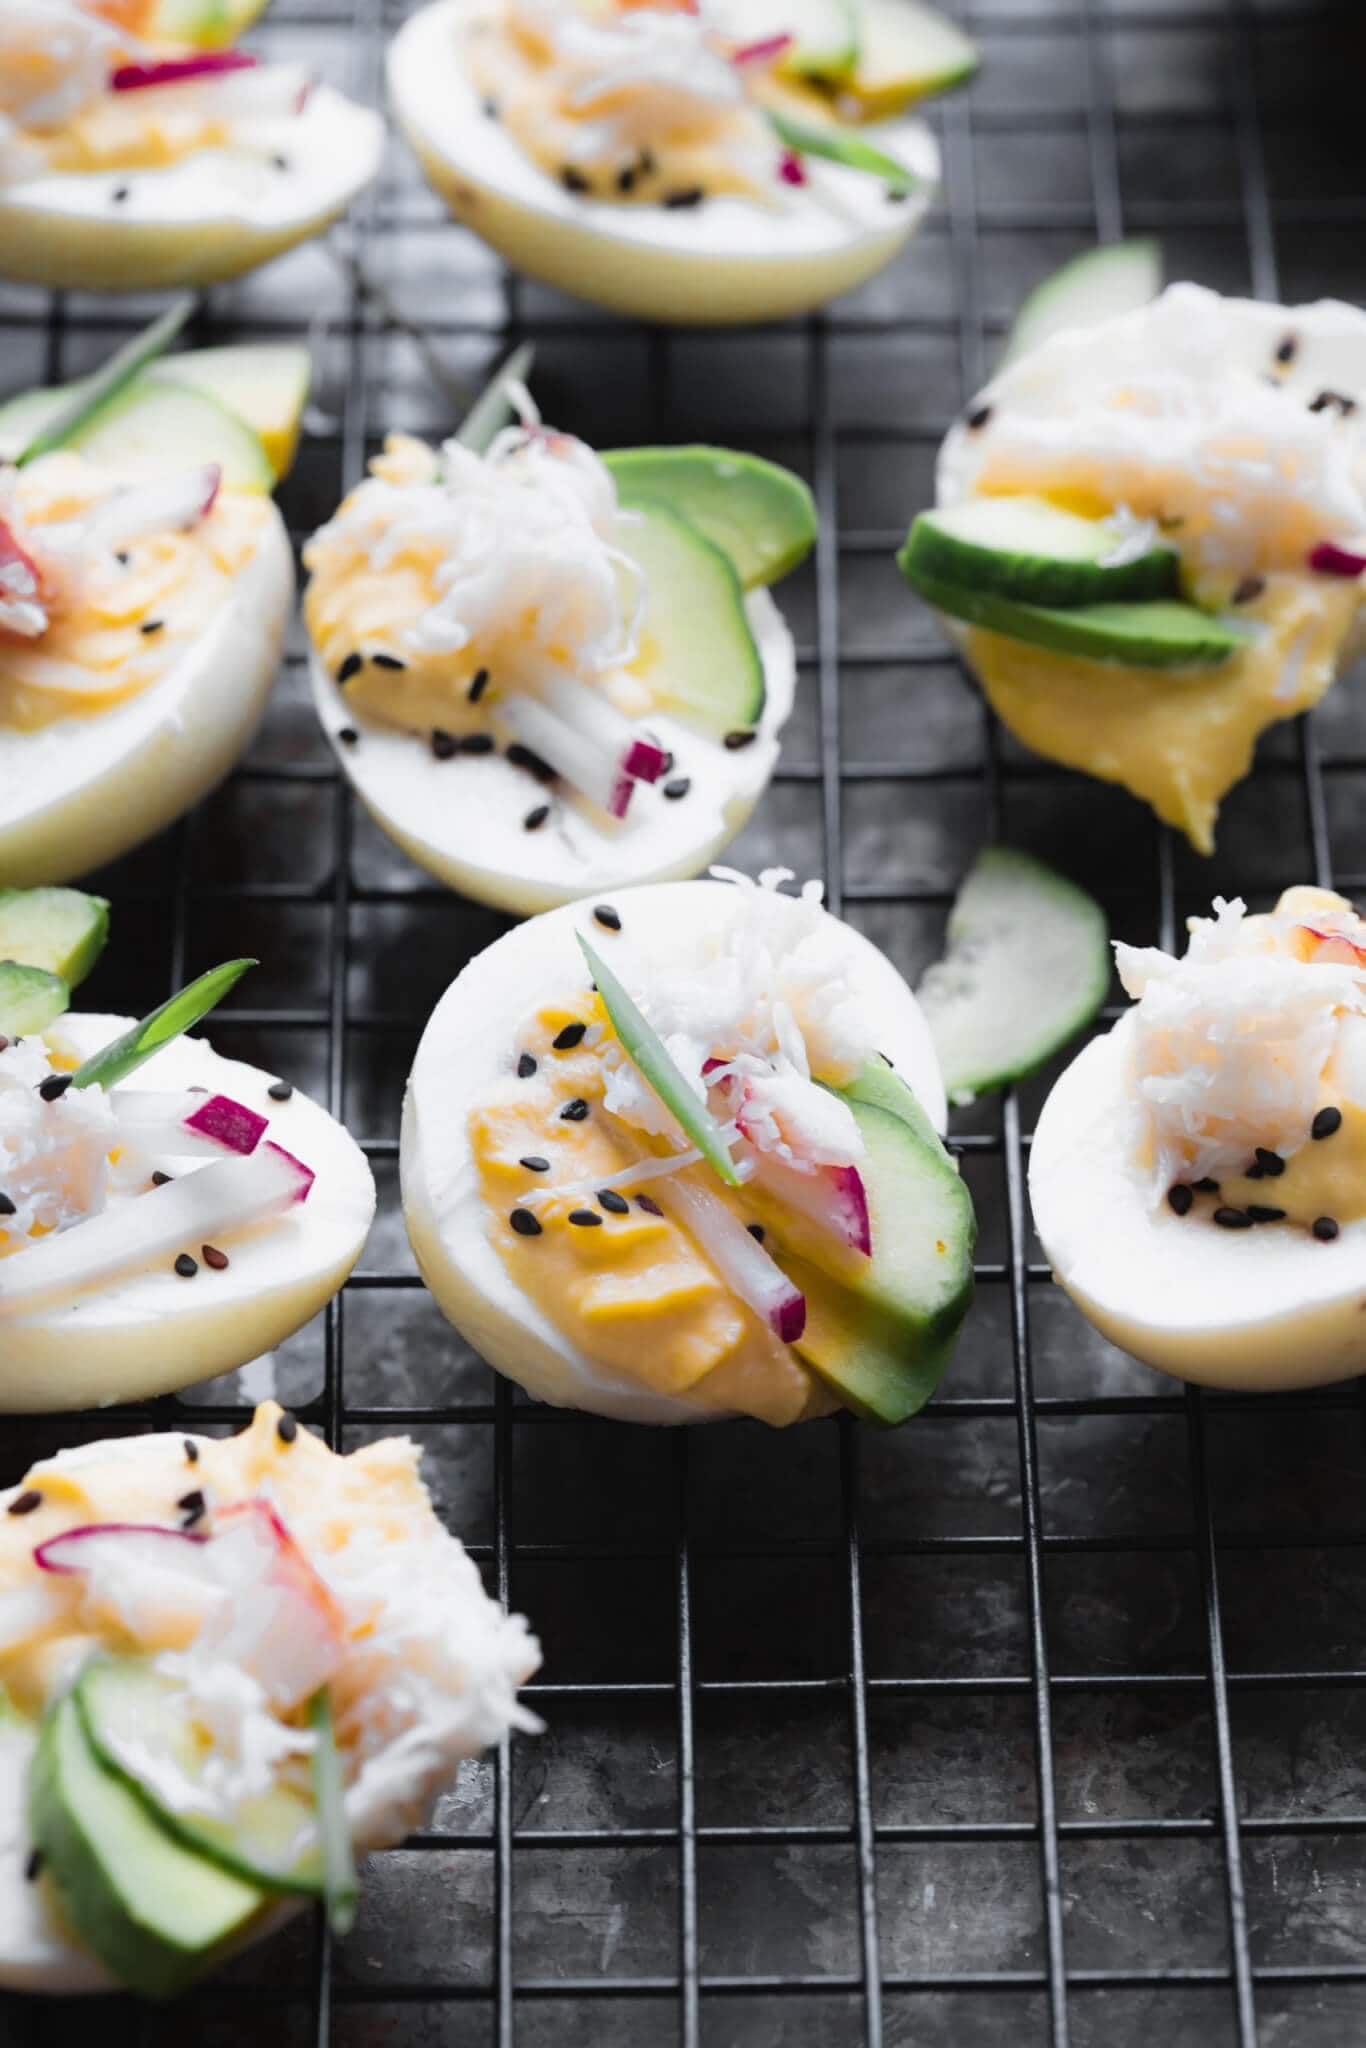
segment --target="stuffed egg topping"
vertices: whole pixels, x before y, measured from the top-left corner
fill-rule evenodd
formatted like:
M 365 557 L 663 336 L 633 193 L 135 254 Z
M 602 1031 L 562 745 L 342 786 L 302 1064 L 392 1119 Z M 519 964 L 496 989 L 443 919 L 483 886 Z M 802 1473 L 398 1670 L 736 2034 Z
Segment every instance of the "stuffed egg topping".
M 0 274 L 51 286 L 114 291 L 203 284 L 239 274 L 320 231 L 341 213 L 378 169 L 383 140 L 382 122 L 293 64 L 267 64 L 238 50 L 199 51 L 189 39 L 211 30 L 218 8 L 151 0 L 101 6 L 90 0 L 0 0 Z
M 105 404 L 75 388 L 76 420 L 69 434 L 43 423 L 66 417 L 73 391 L 29 394 L 0 409 L 0 883 L 31 884 L 63 881 L 119 856 L 179 817 L 229 771 L 257 728 L 276 674 L 295 587 L 287 530 L 269 496 L 275 473 L 255 430 L 207 392 L 183 380 L 193 352 L 126 380 Z M 234 380 L 251 373 L 252 349 L 212 352 Z M 267 364 L 282 371 L 299 352 L 263 350 Z M 305 386 L 296 369 L 285 404 L 301 408 Z
M 376 1205 L 372 1176 L 360 1148 L 326 1111 L 271 1075 L 219 1055 L 203 1040 L 176 1035 L 231 987 L 249 962 L 214 970 L 142 1022 L 71 1012 L 47 1021 L 55 978 L 49 971 L 0 961 L 0 1411 L 41 1411 L 90 1407 L 166 1393 L 246 1364 L 303 1326 L 341 1287 L 362 1249 Z
M 164 2000 L 316 1898 L 325 1898 L 334 1931 L 345 1932 L 357 1907 L 356 1855 L 401 1842 L 455 1778 L 460 1762 L 534 1720 L 515 1695 L 541 1661 L 534 1636 L 486 1595 L 477 1566 L 437 1519 L 407 1440 L 377 1441 L 341 1458 L 272 1403 L 235 1439 L 162 1434 L 88 1444 L 36 1465 L 0 1501 L 0 1985 L 55 1995 L 123 1988 Z
M 1118 970 L 1135 1006 L 1067 1068 L 1046 1102 L 1031 1148 L 1030 1187 L 1037 1228 L 1057 1278 L 1097 1329 L 1134 1356 L 1183 1378 L 1250 1390 L 1312 1384 L 1359 1372 L 1366 1354 L 1360 1311 L 1366 1277 L 1366 925 L 1343 898 L 1320 888 L 1298 887 L 1285 891 L 1273 913 L 1249 915 L 1241 902 L 1216 901 L 1214 918 L 1192 918 L 1185 957 L 1120 944 Z
M 972 1294 L 972 1202 L 938 1136 L 946 1103 L 926 1024 L 899 973 L 866 939 L 822 910 L 817 884 L 795 897 L 780 892 L 782 870 L 756 884 L 742 877 L 644 887 L 544 914 L 507 934 L 465 968 L 436 1010 L 422 1040 L 405 1101 L 401 1153 L 404 1212 L 421 1272 L 448 1317 L 489 1362 L 543 1400 L 631 1420 L 672 1423 L 744 1414 L 780 1426 L 844 1407 L 886 1423 L 904 1420 L 933 1393 Z
M 904 0 L 656 0 L 438 0 L 407 21 L 392 47 L 388 76 L 394 110 L 431 183 L 456 215 L 524 272 L 627 314 L 671 322 L 742 322 L 777 318 L 821 304 L 867 279 L 895 257 L 924 217 L 937 186 L 939 153 L 929 129 L 905 112 L 913 101 L 971 73 L 973 48 L 950 24 Z
M 1192 285 L 1173 286 L 1150 305 L 1086 329 L 1056 333 L 1003 371 L 946 439 L 938 470 L 938 510 L 917 519 L 900 561 L 910 584 L 950 620 L 994 710 L 1034 751 L 1129 789 L 1208 854 L 1220 800 L 1249 770 L 1259 734 L 1317 702 L 1359 644 L 1360 578 L 1366 563 L 1366 449 L 1357 397 L 1366 367 L 1366 314 L 1334 301 L 1293 309 L 1224 298 Z
M 708 449 L 627 450 L 601 459 L 576 438 L 543 429 L 527 394 L 518 388 L 523 421 L 498 433 L 483 454 L 455 439 L 438 449 L 392 436 L 366 479 L 308 545 L 306 607 L 317 709 L 345 770 L 377 823 L 413 860 L 468 896 L 513 911 L 536 911 L 606 887 L 698 873 L 745 823 L 775 767 L 780 732 L 792 707 L 797 668 L 792 639 L 765 584 L 803 558 L 815 534 L 810 492 L 787 472 L 744 456 Z

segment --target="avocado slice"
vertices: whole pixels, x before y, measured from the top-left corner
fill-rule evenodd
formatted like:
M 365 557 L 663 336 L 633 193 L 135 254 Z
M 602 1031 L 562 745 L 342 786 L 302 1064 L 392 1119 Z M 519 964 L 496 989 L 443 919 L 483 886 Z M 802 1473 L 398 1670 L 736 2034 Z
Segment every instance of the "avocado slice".
M 1134 668 L 1172 669 L 1210 667 L 1228 660 L 1247 643 L 1247 634 L 1192 605 L 1166 598 L 1136 603 L 1102 603 L 1066 609 L 1022 603 L 990 589 L 975 589 L 927 575 L 910 558 L 909 543 L 897 558 L 909 584 L 928 603 L 944 613 L 1010 638 L 1058 653 Z
M 43 969 L 0 959 L 0 1035 L 10 1038 L 43 1031 L 69 1008 L 70 990 L 62 978 Z
M 1037 496 L 975 498 L 955 507 L 921 513 L 913 522 L 900 562 L 908 581 L 924 578 L 978 591 L 990 590 L 1027 604 L 1065 607 L 1179 597 L 1179 558 L 1174 550 L 1162 544 L 1126 558 L 1121 535 L 1109 521 L 1080 517 Z
M 88 1743 L 74 1697 L 66 1695 L 48 1712 L 29 1777 L 29 1825 L 56 1899 L 76 1935 L 122 1984 L 150 1999 L 167 2000 L 180 1992 L 217 1959 L 224 1947 L 241 1934 L 266 1903 L 266 1894 L 180 1844 L 156 1822 L 135 1792 L 102 1768 Z
M 841 102 L 850 101 L 864 119 L 877 120 L 895 116 L 920 99 L 963 83 L 973 75 L 980 61 L 976 46 L 952 21 L 917 0 L 861 0 L 858 9 L 859 51 L 851 74 L 838 80 Z
M 130 477 L 158 476 L 190 468 L 197 463 L 217 463 L 227 487 L 266 494 L 274 488 L 275 473 L 259 434 L 206 390 L 192 390 L 187 383 L 165 380 L 163 365 L 142 371 L 112 397 L 89 413 L 58 444 Z M 12 459 L 49 430 L 80 389 L 79 385 L 31 391 L 0 407 L 0 460 Z
M 254 344 L 189 350 L 162 358 L 147 376 L 148 383 L 185 385 L 211 398 L 257 434 L 278 482 L 294 463 L 312 380 L 313 360 L 309 348 L 291 344 Z
M 103 951 L 109 932 L 109 904 L 106 899 L 69 888 L 44 886 L 28 889 L 0 889 L 0 959 L 43 969 L 75 988 L 88 976 Z
M 662 501 L 642 494 L 631 504 L 637 520 L 622 526 L 618 546 L 641 567 L 649 593 L 635 669 L 665 703 L 719 738 L 758 726 L 767 694 L 762 660 L 746 613 L 743 588 L 730 558 L 693 523 Z
M 814 497 L 805 483 L 785 468 L 750 455 L 705 445 L 632 448 L 605 452 L 602 458 L 614 479 L 623 505 L 631 506 L 642 498 L 667 504 L 699 530 L 730 559 L 745 590 L 772 583 L 799 565 L 811 550 L 818 530 Z

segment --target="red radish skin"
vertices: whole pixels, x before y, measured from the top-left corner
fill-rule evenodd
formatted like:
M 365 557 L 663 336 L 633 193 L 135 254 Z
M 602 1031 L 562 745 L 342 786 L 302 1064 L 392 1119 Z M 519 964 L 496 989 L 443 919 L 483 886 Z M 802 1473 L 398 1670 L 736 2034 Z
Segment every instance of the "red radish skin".
M 215 1515 L 215 1560 L 223 1582 L 235 1595 L 231 1624 L 213 1642 L 215 1651 L 254 1674 L 278 1707 L 291 1711 L 331 1679 L 346 1647 L 346 1628 L 340 1607 L 271 1504 L 258 1498 L 222 1507 Z M 241 1584 L 235 1582 L 232 1567 L 238 1552 L 241 1557 Z
M 294 1201 L 296 1205 L 306 1201 L 316 1181 L 316 1175 L 313 1170 L 275 1142 L 270 1140 L 265 1147 L 267 1152 L 275 1155 L 290 1166 L 296 1175 L 297 1185 Z
M 1340 932 L 1301 925 L 1298 929 L 1309 937 L 1312 944 L 1311 961 L 1320 964 L 1341 964 L 1358 967 L 1366 966 L 1366 948 L 1357 944 Z
M 39 1543 L 32 1554 L 40 1570 L 64 1576 L 78 1575 L 90 1569 L 95 1560 L 88 1547 L 94 1541 L 137 1539 L 202 1547 L 209 1539 L 206 1532 L 157 1525 L 130 1523 L 85 1524 Z
M 42 595 L 42 575 L 39 565 L 21 544 L 9 525 L 0 519 L 0 634 L 27 640 L 40 637 L 47 624 Z M 27 611 L 35 609 L 43 613 L 43 622 L 36 633 L 5 619 L 8 606 L 21 606 Z M 31 580 L 31 591 L 22 587 L 26 578 Z
M 771 1155 L 752 1150 L 748 1154 L 754 1165 L 753 1181 L 783 1205 L 808 1219 L 848 1248 L 870 1258 L 873 1250 L 872 1226 L 864 1183 L 856 1167 L 823 1167 L 805 1169 Z
M 625 776 L 654 784 L 663 772 L 668 757 L 665 751 L 652 742 L 636 738 L 631 742 L 622 765 L 622 772 Z
M 118 67 L 110 77 L 110 90 L 119 93 L 188 82 L 196 79 L 239 72 L 257 67 L 261 61 L 256 56 L 241 52 L 225 51 L 143 64 L 129 64 Z
M 1366 555 L 1344 547 L 1334 542 L 1322 542 L 1311 551 L 1309 558 L 1309 568 L 1319 573 L 1346 578 L 1356 578 L 1366 571 Z
M 738 48 L 733 54 L 733 62 L 741 67 L 773 63 L 791 47 L 794 39 L 790 33 L 778 33 Z
M 218 1095 L 210 1098 L 184 1121 L 188 1129 L 238 1155 L 247 1156 L 254 1152 L 268 1128 L 268 1119 L 231 1098 Z

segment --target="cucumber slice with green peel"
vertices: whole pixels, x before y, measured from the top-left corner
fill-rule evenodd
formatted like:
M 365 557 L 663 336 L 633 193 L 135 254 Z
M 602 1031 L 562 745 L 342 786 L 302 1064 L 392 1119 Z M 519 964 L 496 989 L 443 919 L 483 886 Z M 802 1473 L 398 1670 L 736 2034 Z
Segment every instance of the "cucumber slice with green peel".
M 907 560 L 905 548 L 898 559 L 908 582 L 926 602 L 948 615 L 1015 640 L 1057 653 L 1092 660 L 1102 675 L 1106 665 L 1159 670 L 1211 667 L 1226 661 L 1248 644 L 1248 633 L 1189 604 L 1172 600 L 1087 605 L 1068 608 L 1028 605 L 991 590 L 975 589 L 929 576 Z
M 903 572 L 912 583 L 919 576 L 977 589 L 990 589 L 1025 603 L 1065 607 L 1108 602 L 1135 602 L 1179 596 L 1179 558 L 1172 548 L 1139 543 L 1139 554 L 1123 532 L 1110 522 L 1080 517 L 1036 496 L 975 498 L 952 508 L 922 513 L 914 521 L 900 558 Z
M 661 702 L 718 738 L 757 726 L 765 705 L 765 681 L 762 661 L 745 609 L 744 591 L 730 558 L 691 522 L 660 501 L 642 496 L 631 505 L 637 519 L 621 525 L 617 544 L 642 570 L 649 593 L 636 669 Z
M 773 583 L 799 565 L 816 542 L 818 517 L 809 487 L 790 471 L 754 456 L 706 446 L 632 448 L 607 452 L 601 457 L 615 480 L 621 502 L 628 507 L 643 499 L 665 503 L 699 530 L 730 559 L 745 590 Z
M 137 1657 L 92 1660 L 81 1673 L 74 1695 L 87 1741 L 102 1766 L 130 1787 L 160 1826 L 185 1846 L 247 1882 L 270 1890 L 323 1896 L 325 1884 L 316 1808 L 306 1775 L 300 1785 L 282 1779 L 266 1791 L 244 1800 L 229 1818 L 187 1809 L 190 1801 L 205 1805 L 204 1783 L 212 1755 L 189 1717 L 185 1685 L 157 1670 L 152 1659 Z
M 878 148 L 854 130 L 799 120 L 779 111 L 769 109 L 767 117 L 776 134 L 785 146 L 800 156 L 811 155 L 880 179 L 891 193 L 906 197 L 924 184 L 923 178 L 897 158 Z
M 1160 244 L 1152 240 L 1132 240 L 1105 245 L 1082 253 L 1041 283 L 1024 301 L 1006 343 L 1001 366 L 1015 361 L 1060 332 L 1093 327 L 1101 322 L 1138 309 L 1154 300 L 1163 288 L 1163 258 Z
M 267 1895 L 182 1845 L 164 1829 L 133 1790 L 103 1768 L 89 1744 L 75 1699 L 67 1694 L 47 1715 L 30 1771 L 27 1815 L 34 1846 L 41 1852 L 45 1876 L 72 1931 L 121 1984 L 152 2000 L 167 2000 L 187 1988 L 262 1911 Z
M 18 467 L 56 449 L 73 445 L 92 417 L 117 398 L 140 373 L 167 350 L 190 318 L 196 304 L 192 294 L 179 299 L 166 313 L 116 351 L 94 375 L 59 393 L 59 402 L 12 456 Z
M 0 959 L 0 1035 L 12 1038 L 43 1031 L 65 1013 L 70 1004 L 70 991 L 65 981 L 48 970 Z
M 975 73 L 980 60 L 976 46 L 952 21 L 916 0 L 859 0 L 859 53 L 851 75 L 839 81 L 842 96 L 848 96 L 865 119 L 884 119 L 898 114 L 918 100 L 964 83 Z
M 184 385 L 209 397 L 253 431 L 262 444 L 276 482 L 291 469 L 296 453 L 313 375 L 313 358 L 309 349 L 295 344 L 233 346 L 192 350 L 165 357 L 143 376 L 143 383 Z
M 108 941 L 110 907 L 107 900 L 71 888 L 42 886 L 29 889 L 0 889 L 0 959 L 46 970 L 74 989 L 91 971 Z
M 1105 1001 L 1111 978 L 1111 952 L 1105 913 L 1085 891 L 1034 857 L 1000 846 L 984 849 L 960 891 L 948 920 L 946 957 L 927 972 L 917 993 L 933 1038 L 950 1099 L 960 1105 L 1031 1074 L 1091 1023 Z

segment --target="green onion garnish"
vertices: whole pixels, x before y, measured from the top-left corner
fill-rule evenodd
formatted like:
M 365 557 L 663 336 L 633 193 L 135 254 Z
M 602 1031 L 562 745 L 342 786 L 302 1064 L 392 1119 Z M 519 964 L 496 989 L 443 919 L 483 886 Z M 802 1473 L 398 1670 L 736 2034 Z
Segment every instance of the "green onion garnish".
M 14 460 L 20 467 L 65 445 L 101 409 L 118 394 L 150 363 L 162 355 L 186 325 L 198 303 L 194 294 L 185 295 L 151 325 L 120 348 L 95 374 L 71 387 L 67 400 Z
M 920 188 L 924 180 L 904 164 L 855 134 L 796 121 L 784 114 L 770 110 L 767 118 L 781 141 L 798 155 L 818 156 L 879 178 L 893 192 L 904 196 Z
M 532 370 L 535 354 L 534 344 L 526 343 L 516 349 L 499 368 L 470 410 L 455 437 L 460 444 L 478 454 L 484 454 L 500 431 L 515 418 L 515 409 L 508 396 L 507 387 L 510 382 L 526 382 Z
M 313 1696 L 308 1709 L 309 1725 L 316 1737 L 312 1760 L 312 1776 L 323 1861 L 324 1887 L 330 1931 L 338 1938 L 346 1936 L 354 1925 L 359 1897 L 359 1885 L 349 1824 L 346 1817 L 344 1780 L 335 1738 L 330 1693 L 326 1686 Z
M 228 962 L 202 975 L 135 1026 L 85 1061 L 74 1073 L 71 1086 L 78 1088 L 97 1086 L 107 1089 L 126 1078 L 165 1045 L 189 1030 L 225 998 L 249 969 L 260 963 L 246 958 Z

